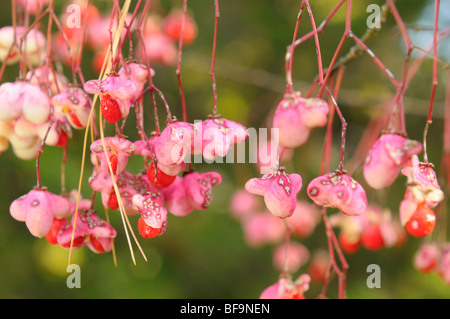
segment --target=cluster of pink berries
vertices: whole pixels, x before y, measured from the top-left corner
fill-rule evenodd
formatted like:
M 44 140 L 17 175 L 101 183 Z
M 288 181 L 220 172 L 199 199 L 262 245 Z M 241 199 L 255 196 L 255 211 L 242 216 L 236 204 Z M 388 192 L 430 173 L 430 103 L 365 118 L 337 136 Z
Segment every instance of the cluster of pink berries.
M 65 147 L 72 134 L 72 128 L 81 129 L 86 126 L 91 106 L 91 101 L 80 87 L 67 84 L 68 80 L 62 75 L 44 66 L 40 66 L 26 74 L 26 78 L 17 80 L 13 82 L 6 82 L 0 85 L 0 138 L 1 152 L 6 151 L 10 143 L 16 156 L 21 159 L 28 160 L 36 157 L 41 144 L 45 140 L 46 145 Z
M 430 273 L 434 272 L 438 274 L 442 279 L 446 283 L 450 285 L 450 243 L 423 243 L 419 248 L 414 258 L 414 265 L 417 270 L 423 273 Z
M 234 143 L 243 143 L 246 138 L 246 129 L 240 124 L 224 119 L 219 116 L 213 116 L 196 125 L 171 119 L 160 134 L 152 134 L 151 138 L 130 142 L 124 136 L 118 135 L 96 140 L 90 145 L 92 165 L 96 168 L 89 180 L 89 184 L 94 191 L 100 193 L 103 206 L 114 211 L 121 208 L 129 215 L 139 214 L 138 227 L 139 233 L 146 238 L 155 237 L 164 233 L 167 225 L 167 211 L 177 216 L 185 216 L 194 210 L 206 210 L 212 201 L 212 188 L 221 183 L 222 178 L 218 172 L 200 173 L 186 167 L 185 159 L 191 154 L 199 153 L 208 158 L 223 156 Z M 129 61 L 115 74 L 110 74 L 103 80 L 91 80 L 85 83 L 84 91 L 101 96 L 100 109 L 102 114 L 109 123 L 116 123 L 121 119 L 126 119 L 133 104 L 141 94 L 149 72 L 153 72 L 144 65 Z M 67 199 L 65 203 L 71 207 L 62 214 L 52 204 L 38 204 L 51 219 L 40 218 L 41 210 L 35 211 L 29 221 L 24 216 L 27 209 L 33 205 L 36 194 L 47 194 L 47 190 L 37 189 L 32 191 L 23 207 L 19 212 L 14 203 L 11 207 L 11 215 L 19 221 L 25 221 L 32 234 L 38 237 L 46 236 L 48 232 L 57 234 L 57 242 L 66 248 L 67 231 L 71 230 L 69 223 L 57 220 L 51 228 L 49 222 L 54 218 L 63 219 L 70 216 L 93 221 L 93 229 L 97 231 L 98 226 L 104 227 L 104 223 L 98 222 L 91 207 L 77 217 L 72 206 Z M 62 110 L 67 110 L 66 114 L 74 123 L 85 123 L 85 117 L 78 118 L 71 107 L 76 99 L 68 93 L 73 93 L 73 87 L 55 96 Z M 142 156 L 146 164 L 143 171 L 138 174 L 132 174 L 126 171 L 129 156 Z M 80 239 L 87 236 L 83 227 L 76 228 L 73 247 L 77 248 L 84 245 L 85 241 Z M 108 238 L 114 238 L 112 229 Z M 76 92 L 83 92 L 83 88 L 78 88 Z M 62 196 L 52 195 L 62 200 Z
M 179 121 L 169 113 L 165 128 L 152 133 L 149 139 L 140 125 L 143 120 L 143 100 L 146 92 L 156 89 L 150 80 L 156 73 L 146 63 L 172 64 L 175 50 L 175 43 L 181 36 L 181 19 L 185 18 L 182 39 L 184 44 L 191 44 L 196 38 L 197 28 L 191 14 L 172 11 L 161 22 L 154 16 L 149 17 L 144 30 L 136 30 L 134 24 L 124 28 L 122 38 L 126 39 L 126 32 L 142 32 L 145 49 L 141 48 L 148 59 L 143 64 L 132 59 L 114 58 L 122 63 L 100 80 L 90 80 L 81 85 L 71 84 L 47 62 L 55 54 L 64 62 L 74 67 L 73 58 L 78 56 L 82 32 L 86 32 L 87 45 L 98 54 L 110 45 L 110 29 L 115 30 L 115 19 L 101 16 L 95 6 L 82 1 L 70 2 L 82 9 L 79 21 L 86 23 L 86 28 L 65 26 L 52 39 L 48 39 L 37 29 L 30 29 L 21 44 L 24 30 L 20 26 L 3 28 L 0 32 L 0 58 L 11 64 L 20 61 L 31 68 L 26 77 L 11 83 L 3 83 L 0 88 L 0 145 L 3 153 L 11 142 L 16 155 L 23 159 L 39 158 L 45 144 L 65 147 L 72 135 L 72 129 L 86 129 L 99 114 L 92 109 L 93 101 L 89 94 L 97 95 L 100 99 L 100 114 L 107 122 L 116 126 L 116 135 L 98 138 L 90 144 L 90 158 L 93 170 L 88 182 L 94 195 L 99 192 L 102 204 L 106 209 L 118 210 L 130 216 L 138 215 L 137 226 L 140 235 L 145 238 L 152 238 L 163 234 L 166 230 L 168 213 L 178 216 L 185 216 L 195 210 L 206 210 L 212 202 L 213 188 L 222 182 L 222 176 L 216 172 L 197 172 L 185 161 L 193 155 L 201 155 L 205 158 L 212 159 L 225 156 L 234 143 L 243 143 L 247 138 L 246 127 L 215 114 L 195 124 Z M 39 238 L 46 237 L 48 242 L 66 248 L 79 248 L 86 245 L 97 253 L 110 252 L 117 233 L 111 225 L 97 216 L 94 201 L 80 200 L 81 194 L 76 193 L 56 195 L 50 192 L 41 183 L 38 175 L 38 185 L 27 194 L 15 200 L 9 208 L 13 219 L 24 222 L 32 235 Z M 136 119 L 141 140 L 129 141 L 118 128 L 117 123 L 122 120 L 124 125 L 130 112 L 139 108 L 141 114 Z M 36 16 L 48 5 L 48 1 L 17 1 L 18 8 Z M 133 174 L 126 170 L 131 155 L 143 158 L 144 166 L 141 172 Z M 47 41 L 55 41 L 51 57 L 46 53 Z M 61 21 L 69 21 L 71 11 L 66 9 Z
M 151 65 L 172 66 L 176 63 L 177 53 L 177 45 L 181 34 L 182 12 L 178 9 L 174 9 L 164 16 L 155 13 L 148 16 L 141 31 L 142 39 L 135 48 L 136 52 L 141 52 L 145 49 L 145 54 Z M 65 6 L 76 5 L 82 10 L 80 20 L 83 22 L 86 14 L 86 46 L 94 52 L 94 57 L 92 61 L 92 67 L 96 72 L 100 72 L 106 56 L 108 46 L 110 42 L 110 34 L 109 30 L 117 30 L 117 23 L 115 20 L 111 21 L 111 17 L 107 15 L 102 15 L 99 11 L 91 2 L 86 9 L 86 2 L 81 0 L 73 0 Z M 71 55 L 65 41 L 70 43 L 70 50 L 73 56 L 77 56 L 81 46 L 82 28 L 66 25 L 63 28 L 65 39 L 61 33 L 55 34 L 53 41 L 54 41 L 58 56 L 63 62 L 70 66 L 71 64 Z M 188 45 L 192 44 L 195 40 L 197 35 L 197 25 L 191 13 L 187 12 L 185 17 L 183 33 L 183 44 Z M 136 21 L 129 25 L 132 18 L 130 13 L 125 20 L 130 32 L 136 31 Z M 65 10 L 63 15 L 60 21 L 70 21 L 71 10 Z M 125 37 L 128 31 L 124 29 L 121 35 Z M 145 44 L 143 47 L 141 43 Z
M 388 211 L 369 203 L 363 186 L 345 172 L 342 168 L 310 180 L 307 189 L 308 197 L 318 206 L 336 208 L 343 214 L 337 214 L 331 217 L 331 226 L 340 228 L 339 242 L 343 251 L 347 253 L 356 253 L 362 245 L 367 250 L 376 251 L 384 248 L 402 246 L 407 240 L 407 233 L 416 237 L 425 237 L 433 231 L 435 223 L 435 213 L 430 209 L 443 200 L 443 194 L 438 185 L 432 164 L 419 162 L 417 155 L 422 151 L 422 144 L 395 133 L 385 133 L 377 140 L 368 154 L 363 171 L 365 180 L 369 186 L 375 189 L 383 189 L 391 185 L 400 173 L 407 177 L 407 188 L 405 197 L 399 208 L 400 222 Z M 245 210 L 237 210 L 238 204 L 234 204 L 233 212 L 242 222 L 245 236 L 248 243 L 254 246 L 269 242 L 275 242 L 281 239 L 286 226 L 295 229 L 290 220 L 294 219 L 311 220 L 308 226 L 302 225 L 307 233 L 318 223 L 308 216 L 311 209 L 298 204 L 297 195 L 302 186 L 302 178 L 297 174 L 287 174 L 282 166 L 274 167 L 260 178 L 251 178 L 245 185 L 245 190 L 249 193 L 263 196 L 268 213 L 255 214 L 254 200 L 238 192 L 235 196 L 235 201 L 241 203 Z M 279 129 L 279 145 L 277 154 L 270 154 L 277 157 L 277 163 L 290 157 L 290 151 L 307 142 L 311 128 L 325 126 L 328 120 L 329 106 L 327 102 L 319 98 L 303 98 L 299 92 L 288 92 L 278 105 L 273 118 L 273 128 Z M 282 267 L 283 276 L 297 270 L 301 264 L 298 260 L 306 257 L 301 248 L 290 243 L 290 247 L 281 247 L 285 253 L 275 253 L 283 259 Z M 279 297 L 287 296 L 280 287 Z M 296 266 L 289 268 L 290 263 Z

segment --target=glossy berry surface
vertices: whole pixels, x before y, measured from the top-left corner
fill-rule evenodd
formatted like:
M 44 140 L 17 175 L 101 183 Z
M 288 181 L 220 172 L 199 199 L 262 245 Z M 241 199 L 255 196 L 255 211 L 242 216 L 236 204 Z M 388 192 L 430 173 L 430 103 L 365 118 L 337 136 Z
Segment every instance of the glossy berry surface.
M 349 254 L 353 254 L 357 252 L 359 250 L 360 244 L 360 240 L 350 240 L 346 234 L 342 232 L 341 232 L 338 237 L 340 245 L 343 251 Z
M 158 168 L 156 166 L 156 179 L 155 176 L 155 162 L 153 161 L 148 165 L 147 172 L 147 176 L 149 181 L 152 185 L 157 187 L 160 188 L 165 188 L 172 184 L 175 180 L 176 176 L 167 175 Z
M 373 251 L 377 251 L 383 248 L 385 245 L 380 229 L 377 225 L 369 225 L 364 231 L 361 237 L 361 242 L 362 246 L 368 250 Z
M 142 217 L 140 217 L 138 221 L 138 230 L 140 235 L 145 238 L 153 238 L 159 235 L 161 231 L 161 229 L 160 228 L 156 229 L 151 227 L 152 226 L 147 225 Z
M 413 214 L 409 220 L 405 225 L 406 231 L 411 235 L 415 237 L 424 237 L 430 234 L 433 230 L 435 225 L 436 219 L 435 213 L 424 203 L 419 204 L 416 210 Z
M 68 224 L 68 221 L 65 219 L 54 218 L 51 227 L 49 231 L 45 237 L 48 243 L 54 245 L 58 244 L 57 240 L 57 236 L 60 230 Z
M 114 99 L 113 100 L 109 94 L 105 94 L 101 99 L 100 106 L 101 111 L 103 115 L 108 122 L 109 123 L 113 124 L 118 122 L 122 116 L 120 110 L 118 103 Z
M 92 235 L 91 234 L 90 239 L 91 243 L 94 247 L 97 252 L 100 253 L 104 253 L 105 251 L 105 250 L 101 242 L 100 242 L 96 236 Z

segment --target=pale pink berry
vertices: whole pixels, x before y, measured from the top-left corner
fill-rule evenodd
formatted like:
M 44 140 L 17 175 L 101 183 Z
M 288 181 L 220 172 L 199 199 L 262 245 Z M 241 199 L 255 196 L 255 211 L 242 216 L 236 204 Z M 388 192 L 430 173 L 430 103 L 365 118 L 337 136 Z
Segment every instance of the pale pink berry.
M 309 289 L 309 285 L 311 280 L 310 276 L 306 274 L 301 274 L 295 282 L 290 278 L 281 278 L 274 284 L 265 289 L 261 294 L 259 298 L 262 299 L 305 299 L 304 294 Z
M 38 135 L 38 131 L 39 125 L 36 124 L 28 120 L 22 115 L 16 120 L 10 122 L 13 126 L 14 132 L 14 134 L 20 138 L 30 138 L 34 137 Z M 43 124 L 47 124 L 49 123 L 45 123 Z
M 171 168 L 178 166 L 183 162 L 185 157 L 188 152 L 192 141 L 197 133 L 193 125 L 185 122 L 174 121 L 174 122 L 168 124 L 161 134 L 153 136 L 150 140 L 150 146 L 153 147 L 153 151 L 158 164 Z M 163 168 L 162 170 L 167 174 L 168 174 Z
M 11 216 L 15 219 L 19 221 L 25 222 L 28 229 L 33 236 L 41 238 L 45 236 L 51 227 L 54 217 L 59 218 L 64 218 L 72 214 L 74 206 L 68 199 L 48 192 L 46 188 L 42 187 L 43 188 L 35 188 L 25 195 L 13 201 L 10 207 Z
M 322 250 L 324 249 L 320 249 L 315 251 L 312 256 L 311 261 L 308 267 L 308 273 L 310 276 L 312 281 L 316 283 L 323 283 L 326 277 L 330 264 L 328 251 Z
M 87 95 L 81 87 L 73 86 L 67 88 L 63 91 L 52 98 L 52 104 L 54 105 L 55 113 L 65 116 L 72 127 L 76 129 L 82 129 L 86 127 L 88 122 L 91 109 L 91 101 Z
M 135 62 L 126 62 L 118 72 L 119 76 L 122 81 L 131 80 L 135 85 L 135 91 L 132 98 L 132 101 L 136 101 L 140 96 L 144 90 L 144 86 L 148 80 L 149 72 L 149 68 L 142 64 Z M 155 73 L 153 69 L 150 69 L 150 76 L 154 76 Z
M 234 218 L 238 220 L 250 214 L 260 211 L 261 205 L 260 198 L 250 193 L 243 189 L 239 189 L 233 193 L 231 200 L 230 209 L 231 213 Z
M 271 174 L 267 174 L 260 178 L 253 178 L 247 181 L 244 188 L 250 193 L 260 195 L 264 197 L 264 202 L 271 213 L 280 218 L 285 218 L 291 216 L 294 212 L 297 201 L 296 197 L 302 186 L 302 177 L 298 174 L 286 174 L 283 169 L 278 169 Z
M 89 9 L 88 14 L 87 33 L 87 44 L 96 52 L 101 51 L 108 47 L 110 40 L 110 28 L 113 35 L 116 31 L 118 26 L 118 19 L 113 19 L 111 26 L 111 17 L 107 15 L 99 16 L 93 12 L 95 10 Z M 130 22 L 132 14 L 130 13 L 125 17 L 125 21 L 129 27 L 133 29 L 137 23 L 137 19 L 134 19 L 134 23 L 130 26 Z M 123 27 L 121 34 L 122 41 L 125 38 L 127 30 Z M 85 4 L 81 6 L 83 9 L 87 6 Z M 141 51 L 136 50 L 137 53 Z M 82 11 L 82 16 L 84 13 Z
M 41 90 L 39 86 L 34 85 L 27 82 L 19 80 L 13 83 L 9 82 L 3 83 L 0 87 L 0 120 L 5 121 L 11 121 L 19 118 L 22 114 L 29 121 L 36 124 L 41 124 L 45 122 L 49 119 L 51 109 L 49 97 Z
M 326 174 L 312 180 L 308 185 L 307 192 L 309 196 L 317 205 L 327 207 L 337 208 L 345 214 L 354 216 L 362 214 L 366 211 L 367 205 L 367 199 L 366 194 L 362 186 L 356 181 L 345 173 L 337 171 L 335 172 Z
M 300 112 L 302 121 L 305 126 L 311 129 L 315 127 L 321 127 L 325 126 L 328 120 L 329 104 L 324 100 L 320 98 L 308 98 L 303 100 L 303 103 L 299 103 L 298 107 Z
M 305 143 L 309 136 L 310 129 L 304 125 L 299 110 L 299 105 L 305 102 L 298 92 L 293 94 L 287 95 L 281 100 L 277 107 L 277 109 L 273 119 L 273 128 L 279 129 L 279 144 L 284 147 L 289 148 L 295 148 Z
M 438 273 L 444 282 L 448 285 L 450 285 L 450 245 L 447 244 L 442 250 L 442 253 L 437 270 Z
M 162 235 L 165 231 L 167 224 L 167 211 L 163 204 L 163 195 L 160 193 L 149 192 L 144 195 L 137 194 L 132 197 L 132 201 L 133 205 L 138 211 L 141 215 L 146 225 L 154 229 L 159 230 L 159 235 Z
M 230 148 L 233 144 L 243 143 L 247 137 L 247 132 L 245 127 L 235 122 L 219 117 L 212 117 L 201 122 L 197 122 L 194 124 L 199 133 L 198 134 L 193 141 L 192 146 L 192 154 L 203 154 L 203 157 L 208 160 L 212 160 L 218 157 L 225 157 Z
M 407 177 L 407 188 L 417 203 L 426 202 L 429 207 L 436 207 L 444 198 L 444 194 L 437 181 L 436 175 L 433 169 L 433 165 L 431 164 L 420 163 L 417 155 L 413 155 L 410 162 L 400 171 Z
M 212 171 L 212 172 L 201 173 L 197 172 L 190 172 L 184 175 L 183 180 L 183 184 L 186 190 L 186 195 L 194 209 L 199 210 L 204 210 L 208 208 L 212 201 L 213 192 L 212 188 L 218 185 L 222 182 L 222 178 L 220 174 L 216 172 Z
M 42 140 L 37 136 L 35 136 L 24 138 L 19 137 L 14 133 L 9 136 L 9 140 L 11 144 L 14 154 L 19 158 L 23 160 L 28 160 L 35 159 L 38 153 L 41 146 Z
M 176 46 L 172 39 L 166 35 L 160 32 L 154 32 L 144 36 L 144 46 L 146 55 L 152 65 L 172 66 L 176 63 L 177 55 L 177 51 Z M 139 53 L 142 48 L 142 45 L 139 43 L 137 50 Z
M 105 137 L 103 142 L 100 138 L 91 144 L 90 149 L 92 153 L 96 155 L 97 161 L 100 165 L 100 172 L 110 173 L 110 171 L 106 157 L 108 156 L 111 165 L 112 173 L 116 175 L 120 175 L 124 171 L 126 166 L 128 162 L 129 157 L 134 154 L 134 146 L 133 142 L 129 141 L 123 137 L 119 136 L 112 137 Z M 104 145 L 107 148 L 105 153 Z
M 71 127 L 66 118 L 57 114 L 53 114 L 48 122 L 41 124 L 37 126 L 37 132 L 40 139 L 43 140 L 45 139 L 45 144 L 55 146 L 63 147 L 67 145 L 68 141 L 72 136 L 72 132 Z M 53 120 L 53 123 L 49 129 L 50 124 L 52 123 Z
M 147 179 L 146 174 L 138 174 L 134 175 L 125 171 L 116 176 L 116 182 L 125 211 L 129 215 L 134 215 L 138 213 L 132 203 L 132 197 L 137 194 L 143 195 L 150 190 L 150 184 Z M 100 172 L 90 177 L 89 184 L 93 190 L 100 192 L 103 206 L 112 209 L 119 209 L 118 201 L 110 174 L 106 172 Z
M 244 239 L 247 244 L 251 247 L 257 248 L 262 246 L 266 244 L 270 244 L 279 242 L 284 237 L 285 233 L 285 226 L 282 220 L 276 217 L 269 212 L 258 212 L 244 217 L 241 221 L 244 235 Z
M 312 204 L 305 201 L 297 201 L 296 207 L 293 215 L 286 219 L 287 223 L 289 227 L 292 232 L 292 234 L 300 238 L 305 238 L 311 235 L 320 221 L 320 212 L 315 205 Z
M 256 161 L 256 165 L 258 169 L 261 174 L 267 174 L 271 172 L 273 167 L 276 167 L 277 163 L 282 163 L 292 158 L 293 154 L 293 150 L 281 146 L 276 144 L 276 142 L 270 140 L 265 143 L 260 142 L 257 148 Z
M 177 175 L 173 183 L 167 187 L 162 189 L 163 195 L 164 193 L 165 205 L 169 212 L 176 216 L 185 216 L 192 212 L 194 208 L 190 200 L 187 195 L 187 191 L 182 178 Z
M 121 79 L 118 75 L 114 75 L 110 74 L 103 80 L 91 80 L 87 81 L 84 85 L 84 89 L 88 94 L 108 95 L 113 101 L 117 102 L 122 117 L 125 118 L 129 113 L 131 105 L 133 101 L 134 94 L 136 93 L 136 86 L 134 82 L 130 80 L 125 80 Z
M 26 75 L 25 79 L 31 84 L 37 85 L 41 87 L 44 91 L 50 89 L 50 94 L 53 95 L 57 94 L 63 91 L 68 87 L 69 83 L 68 79 L 62 74 L 45 66 L 41 66 L 29 71 Z
M 17 0 L 16 5 L 24 10 L 28 13 L 33 15 L 39 12 L 43 12 L 48 4 L 49 4 L 50 0 Z
M 428 273 L 434 270 L 438 264 L 441 256 L 441 251 L 438 245 L 431 243 L 423 243 L 419 248 L 414 257 L 413 263 L 415 268 L 419 271 L 423 273 Z
M 365 180 L 372 188 L 381 189 L 390 186 L 395 180 L 400 172 L 401 169 L 413 155 L 419 154 L 422 150 L 422 146 L 419 142 L 409 139 L 397 134 L 389 133 L 381 136 L 373 145 L 366 159 L 363 171 Z
M 76 249 L 86 245 L 95 253 L 104 253 L 112 250 L 112 243 L 117 234 L 116 230 L 107 222 L 99 218 L 95 211 L 91 210 L 85 210 L 73 215 L 70 224 L 61 229 L 57 236 L 57 240 L 58 244 L 65 248 L 70 248 L 73 236 L 74 239 L 72 248 Z
M 275 269 L 281 272 L 293 273 L 308 262 L 310 258 L 310 254 L 308 249 L 303 245 L 297 242 L 289 242 L 289 244 L 284 243 L 275 248 L 273 255 L 273 261 Z
M 0 61 L 11 64 L 17 63 L 21 57 L 19 48 L 20 40 L 25 33 L 27 28 L 23 26 L 16 26 L 15 35 L 14 39 L 14 26 L 6 26 L 0 29 Z M 43 63 L 45 56 L 46 42 L 46 38 L 42 32 L 36 29 L 31 29 L 27 34 L 22 44 L 22 54 L 25 64 L 40 65 Z M 11 51 L 9 50 L 15 41 L 15 44 Z

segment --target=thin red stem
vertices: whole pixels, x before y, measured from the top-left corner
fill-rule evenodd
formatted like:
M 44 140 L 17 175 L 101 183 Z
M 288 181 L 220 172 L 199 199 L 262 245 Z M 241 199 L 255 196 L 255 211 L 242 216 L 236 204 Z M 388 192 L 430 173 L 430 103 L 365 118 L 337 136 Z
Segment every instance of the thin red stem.
M 185 99 L 181 76 L 181 63 L 182 57 L 183 39 L 186 19 L 187 5 L 187 0 L 183 0 L 183 10 L 181 22 L 180 34 L 179 36 L 178 51 L 177 56 L 178 54 L 177 62 L 176 73 L 178 81 L 181 99 L 182 113 L 184 123 L 185 122 L 187 122 L 186 104 Z
M 218 0 L 214 0 L 215 10 L 215 19 L 214 30 L 213 43 L 212 52 L 211 65 L 210 74 L 212 82 L 213 94 L 213 116 L 217 116 L 217 89 L 215 75 L 215 66 L 216 50 L 217 38 L 218 22 L 220 15 L 219 7 L 219 3 Z

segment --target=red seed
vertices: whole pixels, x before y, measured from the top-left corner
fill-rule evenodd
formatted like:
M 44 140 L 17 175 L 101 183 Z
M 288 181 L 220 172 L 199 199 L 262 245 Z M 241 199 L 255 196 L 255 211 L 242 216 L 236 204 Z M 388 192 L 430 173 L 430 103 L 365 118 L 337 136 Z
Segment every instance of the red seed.
M 434 212 L 424 203 L 419 204 L 416 210 L 413 214 L 409 220 L 405 225 L 405 228 L 408 233 L 415 237 L 424 237 L 430 234 L 433 230 L 435 225 L 436 217 Z
M 110 157 L 110 162 L 112 171 L 114 175 L 117 173 L 118 158 L 116 154 L 112 154 Z
M 156 178 L 155 177 L 155 162 L 153 161 L 148 165 L 147 172 L 147 176 L 149 181 L 152 185 L 157 187 L 159 188 L 163 188 L 167 187 L 173 183 L 176 177 L 176 176 L 167 175 L 158 168 L 156 166 Z M 155 184 L 155 178 L 156 182 Z
M 118 122 L 122 116 L 120 110 L 118 103 L 114 99 L 113 100 L 109 94 L 105 94 L 101 99 L 100 105 L 101 111 L 103 115 L 108 122 L 112 124 Z
M 108 202 L 107 204 L 110 209 L 115 210 L 119 208 L 118 200 L 114 190 L 113 188 L 110 194 L 110 198 L 109 196 Z
M 63 218 L 62 219 L 54 218 L 51 227 L 49 231 L 45 237 L 48 243 L 54 245 L 58 244 L 57 240 L 57 236 L 60 230 L 68 224 L 67 220 Z
M 161 228 L 153 228 L 145 223 L 144 219 L 141 216 L 138 221 L 138 230 L 141 236 L 148 239 L 149 238 L 153 238 L 159 235 L 161 231 Z
M 341 247 L 343 251 L 349 254 L 353 254 L 357 252 L 359 250 L 360 244 L 360 240 L 353 240 L 349 239 L 347 235 L 345 233 L 341 232 L 339 235 L 339 242 Z
M 377 226 L 379 225 L 369 225 L 364 231 L 361 237 L 361 242 L 362 246 L 368 250 L 375 251 L 379 250 L 383 248 L 385 244 L 379 227 Z
M 91 235 L 90 238 L 90 240 L 93 246 L 98 253 L 104 253 L 105 251 L 105 250 L 101 242 L 99 241 L 97 236 Z
M 75 238 L 74 237 L 73 244 L 73 248 L 78 248 L 82 246 L 83 246 L 85 240 L 85 236 L 80 236 Z M 70 248 L 71 242 L 72 241 L 68 241 L 68 242 L 60 245 L 65 248 Z

